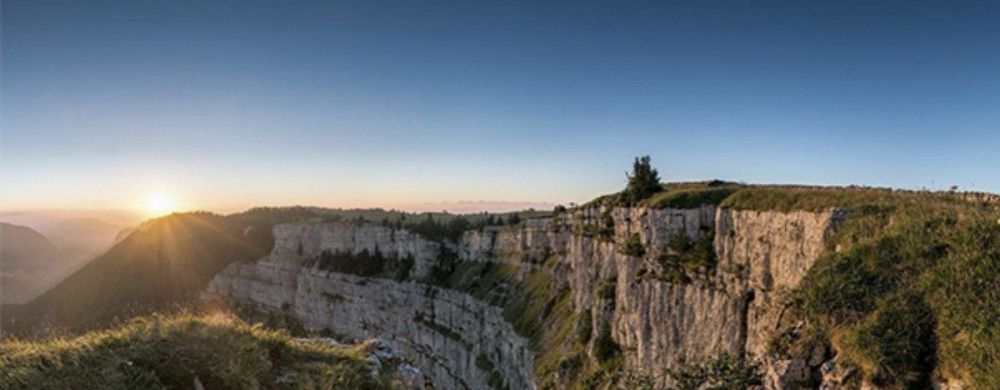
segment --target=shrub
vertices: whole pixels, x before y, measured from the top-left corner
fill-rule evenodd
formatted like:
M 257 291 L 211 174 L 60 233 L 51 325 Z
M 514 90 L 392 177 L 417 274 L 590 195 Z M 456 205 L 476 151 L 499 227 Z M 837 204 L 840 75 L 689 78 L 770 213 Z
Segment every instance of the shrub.
M 715 358 L 695 363 L 687 363 L 683 362 L 675 367 L 667 368 L 667 374 L 674 382 L 677 389 L 682 390 L 696 390 L 707 389 L 731 390 L 755 388 L 762 385 L 762 372 L 756 362 L 748 362 L 741 358 L 727 354 L 723 354 Z
M 640 257 L 644 256 L 646 252 L 643 243 L 642 243 L 639 235 L 633 232 L 625 241 L 622 246 L 619 252 L 627 256 Z
M 376 247 L 374 254 L 365 249 L 357 253 L 323 250 L 320 255 L 317 265 L 319 269 L 368 277 L 376 276 L 382 273 L 388 259 L 381 254 Z
M 600 224 L 597 230 L 596 235 L 599 241 L 609 242 L 613 240 L 614 236 L 614 231 L 615 223 L 613 218 L 611 215 L 611 208 L 607 208 L 601 215 Z
M 415 259 L 412 253 L 398 260 L 396 264 L 396 275 L 395 279 L 398 281 L 403 281 L 408 280 L 410 276 L 413 268 L 415 264 Z
M 682 284 L 689 283 L 691 280 L 682 264 L 681 256 L 676 254 L 664 253 L 659 256 L 658 260 L 663 268 L 660 278 L 671 283 Z
M 588 343 L 592 336 L 592 317 L 590 309 L 584 309 L 580 314 L 577 320 L 577 337 L 578 341 L 584 344 Z
M 597 296 L 602 299 L 609 300 L 613 301 L 616 297 L 616 281 L 613 279 L 607 279 L 601 283 L 597 291 Z
M 687 271 L 692 272 L 703 267 L 706 272 L 712 272 L 715 268 L 717 261 L 714 246 L 714 230 L 709 230 L 705 232 L 681 254 L 681 261 Z
M 613 339 L 611 335 L 611 324 L 607 321 L 602 321 L 601 327 L 599 329 L 597 336 L 594 341 L 593 348 L 594 356 L 601 362 L 605 362 L 609 360 L 620 353 L 620 347 Z
M 692 247 L 692 243 L 688 236 L 682 232 L 678 232 L 670 236 L 668 240 L 667 247 L 668 251 L 674 254 L 678 255 L 682 254 L 686 252 Z
M 678 233 L 670 237 L 664 251 L 657 259 L 663 268 L 661 279 L 674 283 L 690 283 L 691 275 L 703 268 L 705 272 L 711 273 L 715 269 L 717 262 L 713 244 L 714 238 L 714 230 L 707 230 L 697 240 L 691 241 L 684 233 Z
M 459 262 L 458 254 L 455 251 L 444 245 L 441 245 L 439 251 L 435 264 L 431 268 L 429 278 L 431 283 L 444 286 L 448 285 L 449 279 L 454 272 Z

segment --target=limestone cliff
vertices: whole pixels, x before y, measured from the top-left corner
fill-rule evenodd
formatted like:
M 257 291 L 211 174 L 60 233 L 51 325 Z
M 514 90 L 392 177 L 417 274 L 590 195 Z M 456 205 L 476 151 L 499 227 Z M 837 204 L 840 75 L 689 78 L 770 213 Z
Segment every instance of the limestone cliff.
M 255 262 L 232 264 L 214 279 L 208 291 L 265 312 L 292 316 L 309 329 L 327 329 L 353 339 L 377 337 L 391 344 L 432 380 L 435 388 L 497 388 L 528 389 L 540 382 L 537 361 L 545 342 L 518 333 L 495 301 L 429 281 L 444 252 L 455 251 L 462 262 L 500 263 L 549 274 L 555 290 L 569 293 L 574 319 L 587 318 L 592 334 L 606 325 L 623 358 L 622 372 L 649 379 L 657 388 L 671 385 L 666 369 L 684 361 L 695 361 L 726 354 L 760 360 L 784 310 L 783 294 L 797 285 L 824 249 L 824 240 L 844 212 L 833 208 L 824 212 L 768 212 L 735 210 L 705 206 L 695 209 L 586 207 L 549 218 L 528 220 L 517 226 L 469 231 L 455 245 L 432 242 L 404 230 L 337 223 L 301 223 L 275 226 L 275 247 L 270 255 Z M 410 256 L 416 260 L 410 278 L 364 277 L 325 269 L 316 262 L 324 251 L 356 253 L 366 251 L 396 258 Z M 781 373 L 767 387 L 781 388 L 787 374 Z M 546 382 L 557 387 L 573 380 L 563 378 Z M 595 343 L 588 335 L 583 343 Z

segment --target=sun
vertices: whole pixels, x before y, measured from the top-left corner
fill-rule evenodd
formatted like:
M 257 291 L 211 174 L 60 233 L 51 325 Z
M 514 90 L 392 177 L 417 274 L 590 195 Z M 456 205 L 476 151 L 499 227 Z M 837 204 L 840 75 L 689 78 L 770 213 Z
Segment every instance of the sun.
M 167 194 L 162 192 L 151 195 L 146 201 L 146 211 L 153 215 L 163 215 L 175 211 L 176 205 L 172 198 Z

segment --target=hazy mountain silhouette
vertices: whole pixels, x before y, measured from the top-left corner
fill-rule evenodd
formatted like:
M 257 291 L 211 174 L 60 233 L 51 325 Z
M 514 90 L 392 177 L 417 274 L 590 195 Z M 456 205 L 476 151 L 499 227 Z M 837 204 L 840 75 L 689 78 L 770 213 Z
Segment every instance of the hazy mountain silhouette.
M 3 239 L 3 255 L 0 260 L 4 277 L 0 293 L 0 303 L 22 303 L 33 298 L 74 272 L 87 262 L 110 248 L 118 234 L 123 231 L 123 226 L 110 223 L 94 218 L 67 218 L 44 224 L 41 232 L 31 227 L 4 223 Z
M 61 255 L 49 239 L 40 233 L 28 227 L 6 223 L 0 223 L 0 303 L 13 303 L 22 302 L 31 298 L 41 292 L 44 275 L 50 273 L 53 268 L 57 268 Z
M 73 253 L 78 253 L 86 256 L 93 257 L 106 251 L 115 241 L 116 235 L 127 226 L 109 223 L 95 218 L 72 218 L 61 221 L 44 232 L 55 246 Z
M 301 208 L 284 209 L 255 209 L 247 212 L 225 216 L 201 212 L 175 214 L 145 222 L 118 243 L 51 289 L 25 305 L 5 305 L 2 319 L 5 330 L 32 331 L 40 324 L 52 325 L 55 329 L 77 329 L 108 324 L 116 319 L 167 307 L 194 299 L 214 275 L 231 262 L 254 259 L 268 253 L 273 245 L 271 229 L 275 223 L 317 216 L 314 212 Z

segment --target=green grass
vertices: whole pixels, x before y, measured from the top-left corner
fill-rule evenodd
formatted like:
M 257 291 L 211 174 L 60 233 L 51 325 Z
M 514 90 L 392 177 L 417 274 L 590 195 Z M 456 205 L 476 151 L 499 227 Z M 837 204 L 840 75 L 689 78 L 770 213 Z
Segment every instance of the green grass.
M 705 205 L 712 205 L 741 210 L 780 211 L 823 211 L 833 207 L 844 207 L 849 208 L 874 204 L 899 203 L 919 203 L 929 201 L 956 204 L 974 203 L 963 199 L 962 193 L 897 190 L 886 188 L 847 186 L 759 185 L 755 185 L 712 180 L 713 181 L 664 183 L 661 191 L 638 202 L 638 206 L 661 208 L 695 208 Z M 613 193 L 598 197 L 582 205 L 582 208 L 605 206 L 624 207 L 628 205 L 622 201 L 621 193 Z M 990 206 L 995 209 L 1000 208 L 1000 204 L 995 202 Z
M 665 190 L 642 201 L 639 205 L 659 208 L 696 208 L 706 205 L 717 205 L 744 186 L 739 184 L 717 181 L 694 183 L 671 183 L 663 185 Z
M 772 188 L 754 194 L 766 204 L 781 209 L 789 207 L 823 208 L 831 204 L 852 206 L 852 212 L 828 239 L 826 252 L 809 272 L 794 295 L 793 313 L 808 320 L 805 334 L 819 335 L 819 340 L 833 345 L 845 363 L 859 367 L 865 380 L 884 386 L 918 387 L 929 386 L 930 374 L 935 368 L 946 377 L 961 379 L 977 388 L 1000 388 L 1000 336 L 991 325 L 1000 322 L 1000 284 L 995 282 L 1000 272 L 1000 215 L 991 206 L 964 201 L 948 194 L 848 189 L 829 190 L 833 201 L 822 200 L 816 189 L 792 191 L 784 201 Z M 778 343 L 780 350 L 802 350 L 793 344 L 816 342 L 817 337 L 801 337 L 796 340 Z
M 942 204 L 969 204 L 956 194 L 940 192 L 894 190 L 886 188 L 858 187 L 835 187 L 776 185 L 753 185 L 743 187 L 719 203 L 721 207 L 743 210 L 776 211 L 823 211 L 833 207 L 853 208 L 874 205 L 892 205 L 897 206 L 933 203 Z
M 638 202 L 638 206 L 661 208 L 695 208 L 705 205 L 717 205 L 733 193 L 744 186 L 740 184 L 716 180 L 700 182 L 682 182 L 662 184 L 662 191 L 654 194 Z M 628 203 L 621 192 L 599 197 L 583 205 L 583 207 L 609 206 L 626 207 Z
M 305 343 L 294 340 L 285 332 L 265 329 L 258 325 L 251 325 L 226 315 L 200 316 L 182 314 L 170 316 L 156 315 L 137 319 L 119 328 L 93 332 L 71 338 L 60 338 L 42 341 L 8 340 L 0 343 L 0 388 L 13 389 L 65 388 L 146 389 L 191 388 L 196 378 L 208 389 L 374 389 L 389 386 L 385 380 L 370 377 L 365 357 L 370 346 L 366 344 L 349 347 L 337 347 L 324 343 Z

